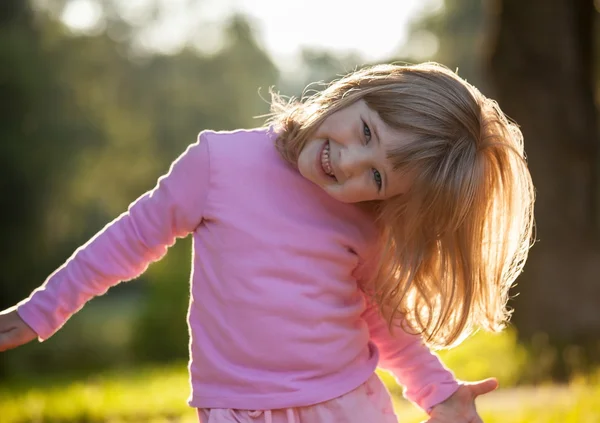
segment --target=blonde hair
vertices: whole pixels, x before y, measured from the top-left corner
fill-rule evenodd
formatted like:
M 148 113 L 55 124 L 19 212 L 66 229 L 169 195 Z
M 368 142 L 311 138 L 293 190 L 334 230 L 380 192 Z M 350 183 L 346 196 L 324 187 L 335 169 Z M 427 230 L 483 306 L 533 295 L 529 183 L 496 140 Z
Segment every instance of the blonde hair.
M 411 134 L 411 142 L 387 152 L 395 170 L 411 174 L 414 180 L 409 193 L 369 205 L 381 230 L 381 241 L 375 258 L 373 276 L 365 287 L 392 328 L 398 316 L 403 328 L 423 335 L 425 342 L 433 347 L 454 346 L 479 327 L 492 331 L 501 330 L 511 315 L 507 307 L 509 290 L 525 263 L 532 240 L 534 191 L 525 158 L 522 135 L 518 127 L 503 114 L 498 105 L 446 68 L 433 62 L 409 66 L 379 65 L 359 70 L 331 83 L 325 90 L 302 101 L 284 101 L 273 92 L 271 123 L 279 134 L 276 144 L 283 158 L 295 166 L 300 152 L 312 134 L 329 115 L 361 99 L 391 128 Z

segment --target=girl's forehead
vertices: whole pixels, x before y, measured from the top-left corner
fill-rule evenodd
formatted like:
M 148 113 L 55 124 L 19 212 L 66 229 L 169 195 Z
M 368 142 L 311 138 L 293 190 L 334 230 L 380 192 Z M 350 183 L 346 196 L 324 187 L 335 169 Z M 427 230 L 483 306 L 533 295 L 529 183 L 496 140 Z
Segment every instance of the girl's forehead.
M 385 146 L 393 149 L 408 143 L 410 142 L 412 135 L 406 130 L 402 130 L 392 127 L 383 120 L 377 111 L 372 109 L 362 100 L 363 104 L 370 122 L 370 126 L 378 140 Z
M 381 145 L 389 154 L 393 154 L 394 151 L 406 146 L 413 142 L 415 138 L 414 134 L 413 134 L 407 130 L 394 128 L 385 123 L 376 112 L 373 112 L 374 116 L 371 125 L 375 136 Z

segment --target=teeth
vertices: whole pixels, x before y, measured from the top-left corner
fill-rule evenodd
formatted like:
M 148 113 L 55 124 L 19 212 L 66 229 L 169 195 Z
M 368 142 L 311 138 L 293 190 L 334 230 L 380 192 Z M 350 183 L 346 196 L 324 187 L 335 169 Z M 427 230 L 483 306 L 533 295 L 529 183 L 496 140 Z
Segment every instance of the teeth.
M 330 157 L 330 145 L 328 141 L 324 148 L 321 157 L 321 161 L 322 167 L 326 174 L 330 176 L 334 176 L 333 170 L 331 166 Z

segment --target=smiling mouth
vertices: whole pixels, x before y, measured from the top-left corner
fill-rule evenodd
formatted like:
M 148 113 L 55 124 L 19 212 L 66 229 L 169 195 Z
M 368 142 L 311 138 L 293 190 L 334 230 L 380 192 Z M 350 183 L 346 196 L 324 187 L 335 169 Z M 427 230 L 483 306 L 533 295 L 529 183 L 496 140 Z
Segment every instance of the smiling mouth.
M 321 165 L 324 172 L 324 173 L 333 178 L 335 178 L 335 176 L 331 165 L 330 156 L 330 144 L 328 139 L 321 153 Z

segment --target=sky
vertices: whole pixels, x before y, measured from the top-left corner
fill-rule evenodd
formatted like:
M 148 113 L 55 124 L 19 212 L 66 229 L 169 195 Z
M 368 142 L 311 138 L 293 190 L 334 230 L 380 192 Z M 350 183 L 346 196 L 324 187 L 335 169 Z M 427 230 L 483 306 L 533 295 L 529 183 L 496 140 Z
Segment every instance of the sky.
M 407 42 L 408 23 L 422 12 L 442 7 L 443 0 L 252 0 L 160 0 L 166 9 L 166 17 L 151 30 L 144 34 L 144 45 L 157 50 L 167 52 L 178 48 L 190 34 L 195 34 L 196 44 L 209 50 L 218 47 L 218 40 L 210 36 L 209 28 L 235 11 L 241 11 L 252 18 L 260 41 L 277 63 L 281 65 L 287 62 L 304 46 L 330 50 L 339 53 L 356 52 L 371 62 L 388 57 L 399 50 Z M 64 22 L 76 31 L 85 31 L 95 25 L 98 17 L 98 10 L 93 0 L 71 0 L 62 17 Z M 120 0 L 124 15 L 134 21 L 142 15 L 150 0 Z M 421 44 L 422 49 L 436 48 Z

